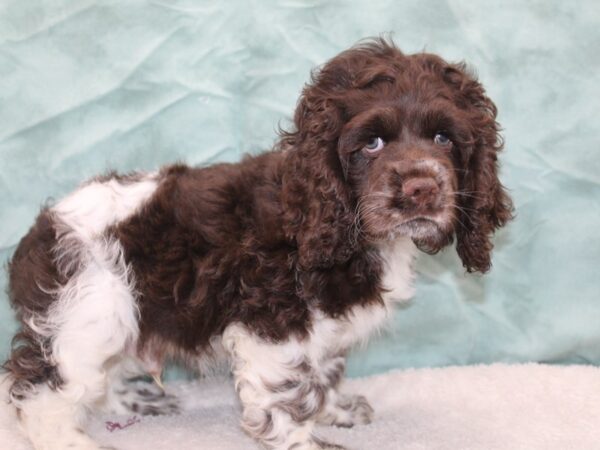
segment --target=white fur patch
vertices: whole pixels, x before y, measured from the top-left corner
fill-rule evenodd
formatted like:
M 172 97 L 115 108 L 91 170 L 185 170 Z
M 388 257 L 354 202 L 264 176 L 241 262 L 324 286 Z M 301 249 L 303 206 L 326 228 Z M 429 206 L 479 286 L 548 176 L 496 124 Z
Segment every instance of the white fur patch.
M 74 231 L 79 238 L 86 241 L 98 237 L 107 227 L 125 219 L 137 210 L 155 192 L 158 182 L 155 174 L 148 174 L 139 181 L 129 182 L 121 182 L 115 179 L 111 179 L 107 181 L 94 181 L 84 185 L 60 201 L 52 209 L 68 227 Z
M 391 304 L 406 301 L 412 297 L 415 293 L 413 264 L 418 251 L 411 239 L 407 237 L 399 237 L 397 240 L 382 247 L 380 251 L 384 262 L 383 287 L 389 291 L 384 294 L 384 302 Z
M 36 450 L 64 450 L 70 448 L 81 450 L 97 450 L 101 448 L 79 428 L 85 417 L 85 411 L 81 406 L 59 392 L 53 391 L 46 385 L 37 385 L 35 395 L 20 404 L 20 425 Z

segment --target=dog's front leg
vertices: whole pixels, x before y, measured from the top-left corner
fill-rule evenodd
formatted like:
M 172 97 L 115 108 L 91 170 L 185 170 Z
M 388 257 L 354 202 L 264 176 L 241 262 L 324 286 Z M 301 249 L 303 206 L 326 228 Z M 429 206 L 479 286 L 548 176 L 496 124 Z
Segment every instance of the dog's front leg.
M 345 356 L 341 353 L 328 358 L 324 358 L 322 362 L 318 365 L 320 376 L 324 385 L 327 387 L 327 393 L 324 405 L 316 419 L 318 423 L 326 425 L 333 425 L 341 427 L 352 427 L 358 424 L 368 424 L 372 421 L 373 409 L 363 395 L 353 395 L 342 393 L 339 388 L 345 371 Z
M 239 325 L 233 325 L 226 330 L 223 337 L 223 342 L 233 361 L 233 370 L 236 387 L 242 406 L 242 426 L 246 432 L 268 449 L 287 450 L 303 450 L 342 449 L 342 447 L 324 443 L 313 435 L 314 421 L 325 405 L 328 388 L 322 384 L 305 352 L 303 343 L 292 339 L 279 343 L 266 342 Z

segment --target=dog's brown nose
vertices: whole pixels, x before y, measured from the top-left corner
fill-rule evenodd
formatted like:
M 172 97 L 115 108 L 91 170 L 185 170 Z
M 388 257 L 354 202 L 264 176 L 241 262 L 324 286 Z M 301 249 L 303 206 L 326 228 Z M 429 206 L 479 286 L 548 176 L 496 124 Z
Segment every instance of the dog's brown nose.
M 437 198 L 439 191 L 439 187 L 436 181 L 432 178 L 413 178 L 408 180 L 402 184 L 402 191 L 405 198 L 413 202 L 416 207 L 425 207 L 433 203 Z

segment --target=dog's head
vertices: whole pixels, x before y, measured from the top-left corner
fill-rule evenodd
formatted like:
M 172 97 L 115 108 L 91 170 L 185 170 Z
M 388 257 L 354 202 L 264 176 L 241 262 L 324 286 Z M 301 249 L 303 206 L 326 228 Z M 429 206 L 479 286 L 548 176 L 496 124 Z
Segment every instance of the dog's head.
M 420 249 L 433 253 L 457 239 L 457 250 L 467 270 L 484 272 L 490 268 L 491 234 L 511 218 L 512 204 L 497 176 L 497 153 L 502 147 L 496 120 L 496 107 L 486 95 L 484 89 L 466 70 L 464 64 L 449 64 L 437 56 L 429 54 L 404 55 L 394 45 L 383 40 L 375 40 L 345 51 L 325 64 L 313 77 L 302 93 L 294 119 L 296 130 L 283 136 L 284 147 L 289 148 L 284 186 L 284 202 L 291 232 L 297 242 L 301 266 L 307 267 L 325 267 L 344 261 L 361 243 L 387 241 L 401 235 L 410 237 Z

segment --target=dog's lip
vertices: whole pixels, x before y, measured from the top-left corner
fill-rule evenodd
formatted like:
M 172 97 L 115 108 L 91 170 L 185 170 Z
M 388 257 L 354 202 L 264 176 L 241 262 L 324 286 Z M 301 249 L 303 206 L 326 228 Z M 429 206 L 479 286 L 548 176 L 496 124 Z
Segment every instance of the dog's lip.
M 376 240 L 388 240 L 390 235 L 403 235 L 411 237 L 445 234 L 449 232 L 450 225 L 440 213 L 435 214 L 419 214 L 412 217 L 406 218 L 400 222 L 398 221 L 386 230 L 382 230 L 369 234 L 369 238 Z
M 438 228 L 442 228 L 441 224 L 435 218 L 426 216 L 417 216 L 404 221 L 398 226 L 415 225 L 433 225 Z
M 441 233 L 448 233 L 448 224 L 442 219 L 438 217 L 426 216 L 422 216 L 420 215 L 406 220 L 396 226 L 396 229 L 401 232 L 419 235 L 425 233 L 425 234 L 434 233 L 434 234 Z

